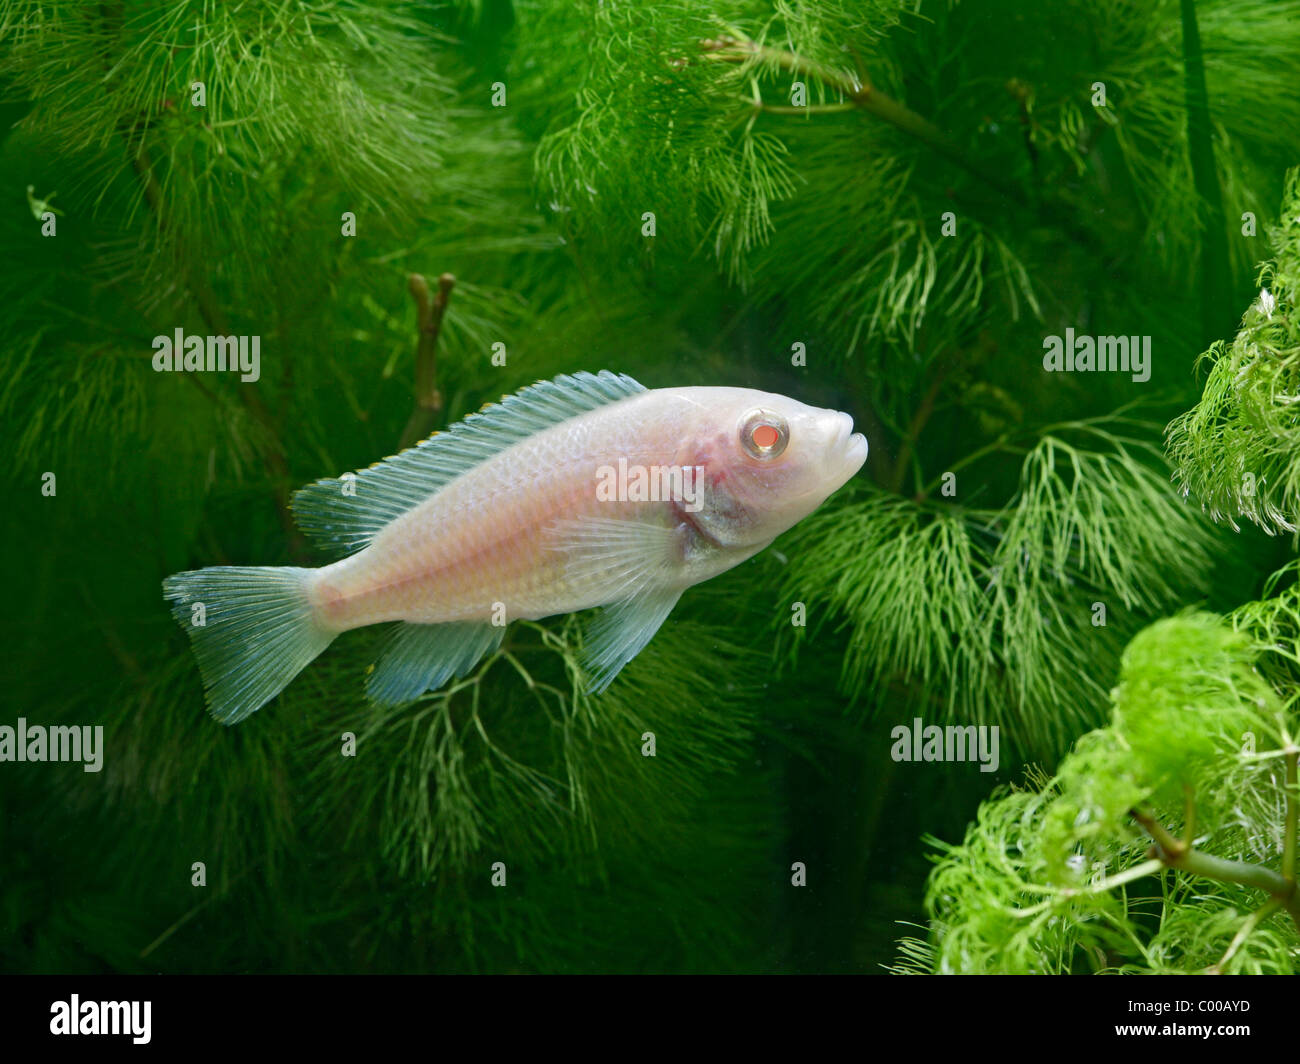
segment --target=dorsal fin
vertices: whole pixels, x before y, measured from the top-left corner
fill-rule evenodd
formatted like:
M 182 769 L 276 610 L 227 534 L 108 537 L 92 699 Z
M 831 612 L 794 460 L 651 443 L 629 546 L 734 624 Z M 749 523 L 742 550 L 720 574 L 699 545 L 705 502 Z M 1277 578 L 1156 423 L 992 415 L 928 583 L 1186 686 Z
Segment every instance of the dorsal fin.
M 466 471 L 532 435 L 587 412 L 647 390 L 629 376 L 603 371 L 598 374 L 582 372 L 536 383 L 491 405 L 425 440 L 356 474 L 354 483 L 346 484 L 342 478 L 323 478 L 299 490 L 293 495 L 292 508 L 299 527 L 321 548 L 346 555 L 367 546 L 384 526 L 419 504 Z

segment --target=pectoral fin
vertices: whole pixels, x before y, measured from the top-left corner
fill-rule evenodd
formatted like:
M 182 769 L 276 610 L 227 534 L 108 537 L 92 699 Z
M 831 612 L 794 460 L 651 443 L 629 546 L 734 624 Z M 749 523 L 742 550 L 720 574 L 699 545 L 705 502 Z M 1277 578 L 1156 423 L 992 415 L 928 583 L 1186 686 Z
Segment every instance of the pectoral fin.
M 682 527 L 636 519 L 585 517 L 557 522 L 551 530 L 550 549 L 566 554 L 565 575 L 570 584 L 587 590 L 595 601 L 613 602 L 638 596 L 675 584 L 679 575 L 687 543 L 687 531 Z
M 679 580 L 689 532 L 682 526 L 639 519 L 585 517 L 560 523 L 554 530 L 553 548 L 567 553 L 566 578 L 590 592 L 596 600 L 609 602 L 589 627 L 582 662 L 590 677 L 589 692 L 596 695 L 606 689 L 624 666 L 646 646 L 671 612 L 682 592 Z
M 625 665 L 646 646 L 670 614 L 680 597 L 681 591 L 650 590 L 612 604 L 604 609 L 590 627 L 583 655 L 583 664 L 590 676 L 589 693 L 598 694 L 605 690 Z

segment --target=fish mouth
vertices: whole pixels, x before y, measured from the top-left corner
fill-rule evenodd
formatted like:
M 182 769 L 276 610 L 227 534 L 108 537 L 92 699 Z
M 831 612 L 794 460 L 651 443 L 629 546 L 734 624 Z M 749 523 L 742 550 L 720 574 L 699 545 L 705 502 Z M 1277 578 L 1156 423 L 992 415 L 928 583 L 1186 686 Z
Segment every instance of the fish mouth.
M 829 447 L 830 453 L 840 457 L 848 469 L 846 479 L 856 473 L 865 462 L 869 449 L 868 442 L 864 434 L 853 432 L 853 419 L 848 413 L 836 412 L 837 422 L 836 430 Z

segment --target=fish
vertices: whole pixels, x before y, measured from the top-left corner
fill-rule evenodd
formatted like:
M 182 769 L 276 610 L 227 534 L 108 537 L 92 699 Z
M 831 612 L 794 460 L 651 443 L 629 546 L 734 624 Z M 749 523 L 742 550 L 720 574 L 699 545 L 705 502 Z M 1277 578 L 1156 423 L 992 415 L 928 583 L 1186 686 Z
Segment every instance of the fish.
M 293 494 L 290 510 L 306 537 L 340 559 L 324 566 L 219 566 L 172 574 L 163 580 L 164 597 L 192 644 L 212 717 L 226 725 L 238 724 L 274 698 L 343 631 L 388 623 L 393 627 L 366 679 L 366 696 L 380 706 L 400 706 L 467 674 L 500 645 L 510 620 L 536 619 L 603 607 L 582 638 L 582 663 L 589 693 L 600 694 L 655 635 L 686 590 L 751 558 L 816 509 L 859 471 L 869 448 L 848 414 L 806 405 L 783 395 L 736 387 L 646 388 L 629 376 L 603 369 L 539 381 L 363 471 L 315 481 Z

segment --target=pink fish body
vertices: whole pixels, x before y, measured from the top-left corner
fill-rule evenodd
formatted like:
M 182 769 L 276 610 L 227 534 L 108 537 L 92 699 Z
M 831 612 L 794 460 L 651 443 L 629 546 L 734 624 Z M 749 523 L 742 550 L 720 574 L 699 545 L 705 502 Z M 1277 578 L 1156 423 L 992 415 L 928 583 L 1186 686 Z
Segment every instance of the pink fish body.
M 699 387 L 647 390 L 626 376 L 606 372 L 561 377 L 532 386 L 366 471 L 309 485 L 295 496 L 294 511 L 303 530 L 329 548 L 356 552 L 323 568 L 219 567 L 178 574 L 163 582 L 177 618 L 191 635 L 214 715 L 228 724 L 243 719 L 273 697 L 340 632 L 383 622 L 401 622 L 368 682 L 369 697 L 385 704 L 406 701 L 463 674 L 499 645 L 507 622 L 606 606 L 585 646 L 592 690 L 601 691 L 658 630 L 684 590 L 742 562 L 811 512 L 861 468 L 868 446 L 846 414 L 813 408 L 783 396 L 746 389 Z

